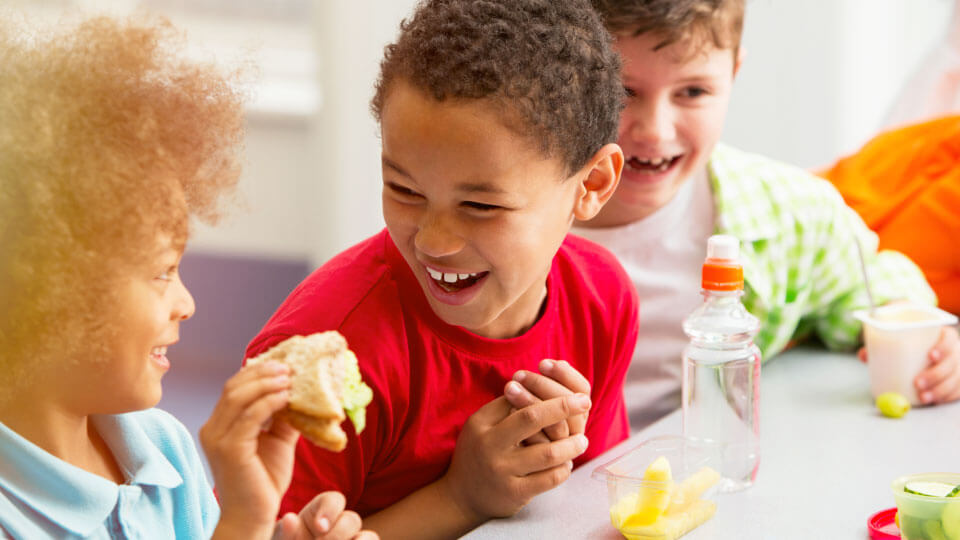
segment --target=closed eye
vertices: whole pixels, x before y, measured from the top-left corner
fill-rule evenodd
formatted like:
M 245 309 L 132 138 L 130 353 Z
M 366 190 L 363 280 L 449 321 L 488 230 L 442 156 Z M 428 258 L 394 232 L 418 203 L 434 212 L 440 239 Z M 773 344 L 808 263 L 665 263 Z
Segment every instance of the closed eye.
M 421 197 L 420 194 L 404 186 L 391 182 L 387 182 L 387 186 L 390 190 L 399 195 L 407 197 Z
M 488 204 L 472 201 L 463 201 L 462 205 L 467 207 L 471 209 L 486 212 L 505 209 L 503 207 L 495 205 Z

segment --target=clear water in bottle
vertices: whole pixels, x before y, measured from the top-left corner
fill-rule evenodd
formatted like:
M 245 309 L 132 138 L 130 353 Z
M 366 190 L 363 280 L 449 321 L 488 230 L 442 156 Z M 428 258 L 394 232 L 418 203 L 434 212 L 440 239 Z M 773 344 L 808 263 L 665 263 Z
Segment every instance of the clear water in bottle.
M 704 267 L 703 293 L 705 302 L 684 321 L 683 328 L 691 340 L 683 355 L 682 412 L 684 434 L 690 437 L 713 440 L 720 446 L 722 454 L 721 491 L 736 491 L 750 486 L 755 481 L 760 459 L 759 419 L 760 351 L 751 341 L 759 328 L 759 322 L 744 307 L 740 301 L 742 293 L 742 272 L 736 259 L 739 245 L 735 238 L 714 236 L 708 245 L 708 257 Z M 725 266 L 718 270 L 707 266 Z

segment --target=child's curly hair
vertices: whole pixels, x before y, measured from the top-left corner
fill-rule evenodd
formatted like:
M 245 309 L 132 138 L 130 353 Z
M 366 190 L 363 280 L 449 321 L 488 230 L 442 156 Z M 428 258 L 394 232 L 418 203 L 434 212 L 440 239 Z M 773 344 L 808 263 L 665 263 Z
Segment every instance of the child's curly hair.
M 226 73 L 212 65 L 185 59 L 183 37 L 167 21 L 141 17 L 120 20 L 100 16 L 70 27 L 53 27 L 40 31 L 0 24 L 0 296 L 0 378 L 18 380 L 34 362 L 57 357 L 95 359 L 120 328 L 112 315 L 116 285 L 157 248 L 158 235 L 169 235 L 181 249 L 186 241 L 191 214 L 211 223 L 218 217 L 218 197 L 236 187 L 242 147 L 244 96 L 237 84 L 241 71 Z
M 561 159 L 569 173 L 579 169 L 606 143 L 615 142 L 623 98 L 619 57 L 611 48 L 611 38 L 587 0 L 425 0 L 420 3 L 411 19 L 403 21 L 398 41 L 386 47 L 371 109 L 378 122 L 393 82 L 400 77 L 439 101 L 447 99 L 489 99 L 504 110 L 504 124 L 535 143 L 544 154 Z
M 657 48 L 668 46 L 676 42 L 690 42 L 689 54 L 693 55 L 701 51 L 705 43 L 721 49 L 732 49 L 736 58 L 741 39 L 744 19 L 745 0 L 591 0 L 611 33 L 633 36 L 651 33 L 664 39 Z

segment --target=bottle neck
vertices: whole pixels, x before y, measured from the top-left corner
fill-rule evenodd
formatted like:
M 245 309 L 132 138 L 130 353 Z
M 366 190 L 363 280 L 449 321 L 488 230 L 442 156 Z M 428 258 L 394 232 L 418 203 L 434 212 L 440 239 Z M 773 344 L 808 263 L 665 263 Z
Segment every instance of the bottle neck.
M 739 301 L 740 298 L 744 293 L 743 289 L 727 290 L 716 290 L 703 288 L 701 291 L 705 301 L 709 301 L 713 300 L 718 301 Z

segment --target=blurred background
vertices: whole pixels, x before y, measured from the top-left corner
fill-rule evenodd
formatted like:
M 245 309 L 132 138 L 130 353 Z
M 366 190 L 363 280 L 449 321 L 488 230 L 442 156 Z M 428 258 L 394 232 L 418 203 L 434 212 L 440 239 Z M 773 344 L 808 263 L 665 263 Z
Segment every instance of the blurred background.
M 242 201 L 217 228 L 197 227 L 183 261 L 182 276 L 198 303 L 195 317 L 181 328 L 181 341 L 169 354 L 173 368 L 165 379 L 161 407 L 178 416 L 195 435 L 210 413 L 224 382 L 240 365 L 246 345 L 295 285 L 332 255 L 382 229 L 378 129 L 367 108 L 384 46 L 395 38 L 400 20 L 411 12 L 415 0 L 4 0 L 4 4 L 52 19 L 75 12 L 124 14 L 140 9 L 163 14 L 186 32 L 197 53 L 229 61 L 250 57 L 260 66 L 248 112 L 247 163 L 241 186 Z M 725 132 L 725 142 L 808 168 L 823 166 L 854 150 L 891 121 L 889 111 L 899 91 L 946 32 L 954 0 L 748 0 L 743 44 L 747 56 L 737 80 Z

